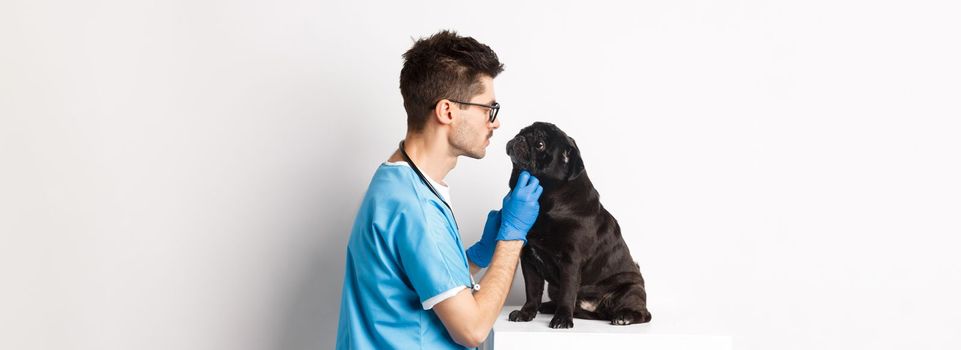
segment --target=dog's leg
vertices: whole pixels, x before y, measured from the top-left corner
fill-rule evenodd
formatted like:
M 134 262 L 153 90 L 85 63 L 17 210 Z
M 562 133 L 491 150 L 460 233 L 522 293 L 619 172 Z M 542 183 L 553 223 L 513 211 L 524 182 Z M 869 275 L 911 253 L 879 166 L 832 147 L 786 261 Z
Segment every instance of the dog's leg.
M 573 317 L 576 318 L 595 320 L 604 319 L 599 313 L 585 310 L 578 305 L 575 305 L 575 308 L 573 312 Z M 558 305 L 553 301 L 546 301 L 541 303 L 539 310 L 539 313 L 544 314 L 554 314 Z
M 617 303 L 618 307 L 612 312 L 611 325 L 625 325 L 650 322 L 652 316 L 646 306 L 646 291 L 642 285 L 631 285 L 619 298 Z
M 539 310 L 540 313 L 545 314 L 554 314 L 557 306 L 555 302 L 551 300 L 544 302 L 541 303 Z
M 573 328 L 573 314 L 580 283 L 580 271 L 578 267 L 581 265 L 577 262 L 570 262 L 562 266 L 560 270 L 559 283 L 558 287 L 559 293 L 559 298 L 555 300 L 557 307 L 554 316 L 549 325 L 552 328 Z
M 536 316 L 538 309 L 541 304 L 545 280 L 539 273 L 536 268 L 532 264 L 530 258 L 522 258 L 521 261 L 522 272 L 524 277 L 526 294 L 526 299 L 525 303 L 520 310 L 512 311 L 509 316 L 509 321 L 522 322 L 530 321 Z M 530 248 L 525 248 L 525 253 L 530 253 L 526 251 Z

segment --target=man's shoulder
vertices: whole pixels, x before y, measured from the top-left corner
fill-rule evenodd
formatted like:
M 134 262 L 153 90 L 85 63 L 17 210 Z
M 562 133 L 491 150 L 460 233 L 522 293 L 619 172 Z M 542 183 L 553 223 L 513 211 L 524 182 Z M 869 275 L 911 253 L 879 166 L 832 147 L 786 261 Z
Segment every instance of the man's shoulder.
M 365 196 L 364 201 L 369 204 L 371 209 L 384 210 L 389 210 L 396 213 L 418 213 L 418 215 L 431 214 L 443 215 L 442 202 L 429 192 L 426 186 L 409 165 L 402 163 L 383 163 L 377 169 Z
M 410 204 L 418 203 L 420 201 L 416 188 L 415 175 L 410 167 L 404 164 L 390 163 L 382 163 L 377 169 L 372 179 L 366 195 L 368 200 L 396 202 L 402 202 Z

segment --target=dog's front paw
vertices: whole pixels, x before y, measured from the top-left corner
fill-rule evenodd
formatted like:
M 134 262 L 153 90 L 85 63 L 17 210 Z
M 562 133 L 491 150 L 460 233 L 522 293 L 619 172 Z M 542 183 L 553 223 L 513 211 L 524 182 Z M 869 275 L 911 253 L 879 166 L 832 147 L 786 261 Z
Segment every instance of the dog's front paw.
M 556 314 L 552 319 L 548 327 L 556 329 L 559 328 L 573 328 L 573 320 L 571 316 L 567 316 L 559 314 Z
M 533 320 L 536 315 L 536 311 L 526 311 L 522 309 L 513 311 L 509 314 L 509 321 L 516 322 L 527 322 Z
M 645 310 L 641 311 L 627 310 L 621 310 L 616 312 L 615 312 L 611 320 L 611 325 L 627 325 L 641 323 L 645 323 L 650 321 L 652 317 L 649 311 Z

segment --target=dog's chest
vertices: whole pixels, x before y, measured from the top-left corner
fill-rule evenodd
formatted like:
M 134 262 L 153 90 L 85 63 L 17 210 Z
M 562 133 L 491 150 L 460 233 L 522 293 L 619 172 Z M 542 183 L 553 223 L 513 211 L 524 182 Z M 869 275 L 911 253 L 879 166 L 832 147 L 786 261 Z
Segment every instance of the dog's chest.
M 559 265 L 557 259 L 557 254 L 548 248 L 542 246 L 538 246 L 536 243 L 529 241 L 527 252 L 521 257 L 524 261 L 534 267 L 543 278 L 549 282 L 554 282 L 558 281 L 560 272 Z

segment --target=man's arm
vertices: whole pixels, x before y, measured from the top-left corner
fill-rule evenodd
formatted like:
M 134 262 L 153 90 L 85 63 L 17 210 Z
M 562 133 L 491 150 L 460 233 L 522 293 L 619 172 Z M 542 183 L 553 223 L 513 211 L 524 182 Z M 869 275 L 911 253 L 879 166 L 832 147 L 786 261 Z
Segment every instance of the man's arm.
M 434 306 L 434 310 L 454 340 L 461 345 L 468 347 L 477 347 L 485 340 L 504 305 L 514 278 L 520 255 L 524 242 L 516 240 L 498 241 L 491 263 L 480 283 L 481 287 L 476 293 L 471 293 L 470 289 L 466 289 Z M 471 263 L 471 272 L 481 269 Z
M 543 191 L 538 180 L 526 171 L 521 171 L 513 190 L 503 200 L 503 207 L 498 215 L 494 212 L 489 213 L 488 226 L 499 226 L 498 230 L 489 234 L 496 233 L 496 244 L 486 273 L 480 283 L 481 287 L 476 293 L 462 291 L 434 306 L 434 310 L 453 339 L 460 344 L 469 347 L 477 347 L 485 340 L 504 305 L 515 275 L 521 251 L 526 241 L 526 236 L 536 221 L 540 208 L 538 200 Z M 490 225 L 492 219 L 496 222 L 496 216 L 500 216 L 500 225 Z

